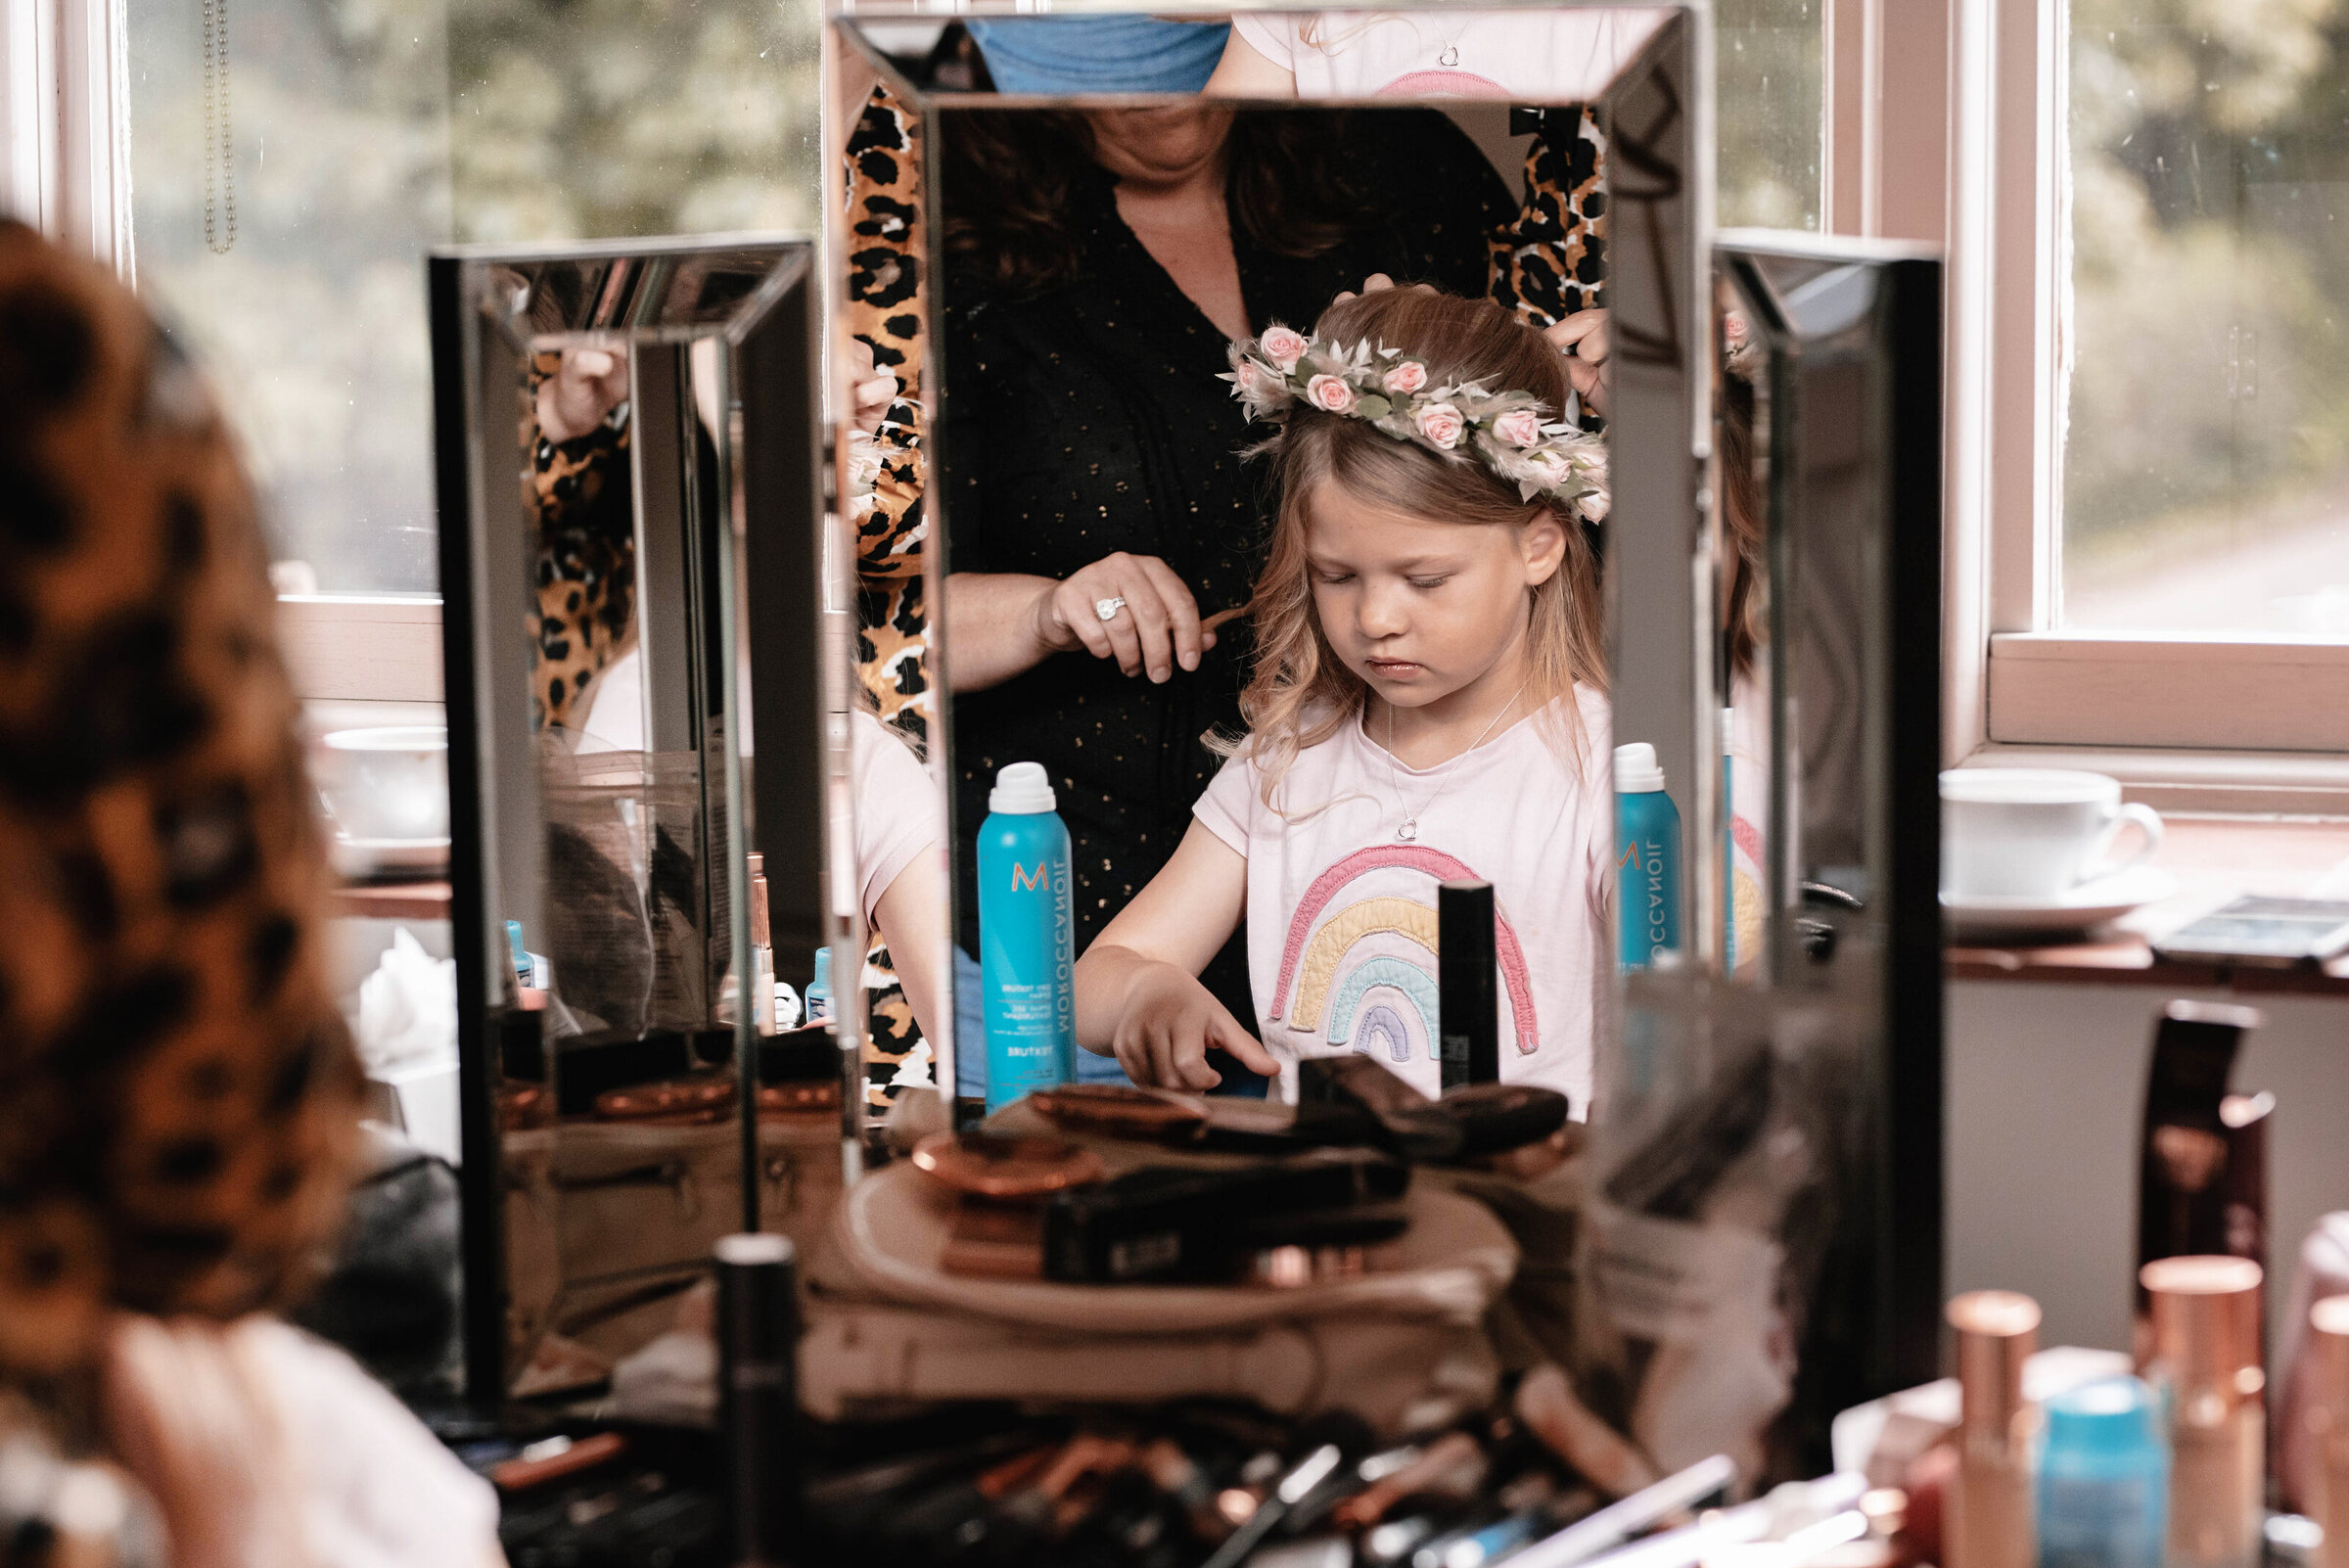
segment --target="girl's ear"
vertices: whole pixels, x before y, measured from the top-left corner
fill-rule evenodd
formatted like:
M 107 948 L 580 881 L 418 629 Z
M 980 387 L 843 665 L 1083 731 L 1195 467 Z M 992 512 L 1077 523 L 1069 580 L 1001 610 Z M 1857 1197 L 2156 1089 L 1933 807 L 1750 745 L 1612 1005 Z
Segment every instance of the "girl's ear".
M 1567 549 L 1567 538 L 1564 526 L 1553 512 L 1545 508 L 1522 529 L 1520 542 L 1525 570 L 1525 581 L 1529 587 L 1539 586 L 1551 578 L 1561 568 Z

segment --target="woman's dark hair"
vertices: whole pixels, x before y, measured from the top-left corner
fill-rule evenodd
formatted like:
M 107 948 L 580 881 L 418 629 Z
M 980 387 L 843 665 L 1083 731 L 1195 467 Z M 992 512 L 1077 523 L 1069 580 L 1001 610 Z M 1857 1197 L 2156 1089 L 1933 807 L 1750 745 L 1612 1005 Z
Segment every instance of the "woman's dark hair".
M 944 237 L 948 253 L 1005 291 L 1028 296 L 1070 282 L 1082 267 L 1082 240 L 1065 221 L 1073 185 L 1096 171 L 1094 131 L 1086 114 L 1070 111 L 968 110 L 943 115 Z M 1230 112 L 1230 215 L 1234 228 L 1255 245 L 1283 256 L 1318 255 L 1354 235 L 1372 215 L 1343 172 L 1349 115 L 1327 111 L 1243 110 Z
M 1759 588 L 1766 565 L 1767 539 L 1762 497 L 1758 491 L 1754 387 L 1735 372 L 1723 375 L 1720 431 L 1720 464 L 1724 522 L 1733 560 L 1723 624 L 1727 658 L 1732 674 L 1751 674 L 1764 634 L 1760 623 L 1768 611 Z

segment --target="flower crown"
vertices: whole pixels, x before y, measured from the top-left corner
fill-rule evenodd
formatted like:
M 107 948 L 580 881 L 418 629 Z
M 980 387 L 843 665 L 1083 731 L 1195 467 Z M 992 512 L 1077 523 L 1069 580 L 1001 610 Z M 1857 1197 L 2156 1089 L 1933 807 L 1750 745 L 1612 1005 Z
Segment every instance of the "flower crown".
M 1516 391 L 1493 392 L 1479 381 L 1433 387 L 1424 362 L 1366 340 L 1348 346 L 1273 325 L 1259 338 L 1233 343 L 1228 350 L 1234 393 L 1252 417 L 1281 423 L 1297 405 L 1365 421 L 1394 439 L 1415 443 L 1444 458 L 1475 457 L 1503 482 L 1516 484 L 1522 500 L 1547 495 L 1586 522 L 1603 522 L 1610 505 L 1604 441 L 1566 423 L 1548 420 L 1546 406 L 1532 393 Z

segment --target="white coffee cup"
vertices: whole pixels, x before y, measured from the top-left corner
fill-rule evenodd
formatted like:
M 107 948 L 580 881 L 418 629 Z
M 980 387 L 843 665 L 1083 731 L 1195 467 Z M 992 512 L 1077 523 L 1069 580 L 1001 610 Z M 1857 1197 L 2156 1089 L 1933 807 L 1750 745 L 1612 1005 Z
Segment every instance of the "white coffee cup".
M 350 729 L 329 733 L 320 740 L 317 783 L 341 833 L 355 841 L 413 841 L 445 839 L 450 833 L 446 728 L 436 726 L 402 726 Z
M 2130 868 L 2151 855 L 2162 840 L 2162 820 L 2148 806 L 2123 803 L 2116 779 L 2087 771 L 1984 767 L 1950 770 L 1939 775 L 1942 809 L 1942 891 L 1949 897 L 1980 899 L 2059 899 L 2085 884 Z M 2134 824 L 2144 840 L 2126 859 L 2111 859 L 2112 847 L 2123 830 Z

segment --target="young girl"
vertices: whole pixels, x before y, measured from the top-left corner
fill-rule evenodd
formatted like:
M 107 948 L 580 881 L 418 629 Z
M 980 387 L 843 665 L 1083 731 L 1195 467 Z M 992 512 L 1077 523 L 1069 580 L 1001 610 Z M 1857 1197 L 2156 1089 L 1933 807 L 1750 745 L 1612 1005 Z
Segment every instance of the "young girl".
M 1235 390 L 1252 413 L 1284 425 L 1271 446 L 1280 498 L 1268 561 L 1252 601 L 1260 656 L 1241 707 L 1252 728 L 1202 799 L 1174 857 L 1107 927 L 1077 967 L 1077 1038 L 1141 1083 L 1199 1089 L 1219 1082 L 1203 1058 L 1217 1044 L 1295 1097 L 1297 1061 L 1359 1049 L 1431 1095 L 1439 1091 L 1436 888 L 1448 878 L 1491 881 L 1497 894 L 1502 1078 L 1565 1091 L 1580 1115 L 1589 1100 L 1594 1005 L 1606 967 L 1613 801 L 1596 573 L 1580 522 L 1604 513 L 1603 449 L 1557 419 L 1569 392 L 1560 354 L 1497 305 L 1415 287 L 1341 300 L 1307 337 L 1278 326 L 1232 349 Z M 1245 914 L 1257 1032 L 1232 1017 L 1194 978 Z

